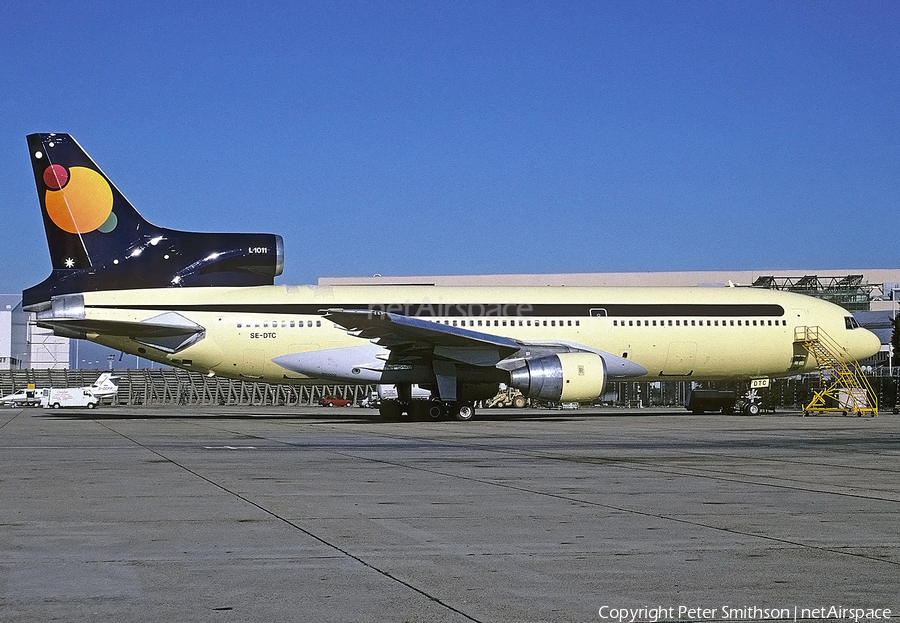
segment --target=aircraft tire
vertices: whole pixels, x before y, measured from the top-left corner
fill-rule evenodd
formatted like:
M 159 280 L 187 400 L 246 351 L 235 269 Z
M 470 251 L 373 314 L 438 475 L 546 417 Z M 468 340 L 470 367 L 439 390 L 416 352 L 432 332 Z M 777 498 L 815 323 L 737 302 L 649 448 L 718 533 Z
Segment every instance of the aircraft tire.
M 474 406 L 470 403 L 454 403 L 452 408 L 455 418 L 460 421 L 469 421 L 473 419 L 475 414 Z
M 752 416 L 759 415 L 760 412 L 760 408 L 758 404 L 752 403 L 746 407 L 746 413 Z
M 431 421 L 438 421 L 444 418 L 446 414 L 446 408 L 444 404 L 437 401 L 432 401 L 429 406 L 427 411 L 428 417 Z

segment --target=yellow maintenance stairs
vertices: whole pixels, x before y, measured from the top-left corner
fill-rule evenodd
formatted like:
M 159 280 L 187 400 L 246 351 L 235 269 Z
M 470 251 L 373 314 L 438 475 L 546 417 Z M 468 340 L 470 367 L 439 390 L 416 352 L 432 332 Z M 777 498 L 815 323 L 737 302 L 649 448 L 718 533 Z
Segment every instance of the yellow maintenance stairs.
M 794 341 L 803 345 L 807 351 L 815 357 L 821 378 L 823 389 L 817 390 L 809 404 L 804 409 L 804 413 L 842 412 L 846 414 L 853 413 L 859 416 L 869 414 L 874 417 L 878 415 L 877 398 L 871 386 L 856 361 L 847 359 L 843 350 L 824 330 L 817 326 L 800 326 L 795 328 Z

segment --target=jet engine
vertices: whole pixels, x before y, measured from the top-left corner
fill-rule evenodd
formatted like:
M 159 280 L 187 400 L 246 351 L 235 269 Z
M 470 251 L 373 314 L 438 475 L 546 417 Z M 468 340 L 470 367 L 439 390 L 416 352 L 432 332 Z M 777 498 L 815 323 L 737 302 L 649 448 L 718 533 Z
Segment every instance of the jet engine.
M 510 372 L 510 386 L 521 390 L 527 397 L 560 402 L 587 402 L 595 399 L 602 394 L 607 376 L 604 361 L 598 354 L 585 352 L 568 352 L 524 360 L 525 365 Z

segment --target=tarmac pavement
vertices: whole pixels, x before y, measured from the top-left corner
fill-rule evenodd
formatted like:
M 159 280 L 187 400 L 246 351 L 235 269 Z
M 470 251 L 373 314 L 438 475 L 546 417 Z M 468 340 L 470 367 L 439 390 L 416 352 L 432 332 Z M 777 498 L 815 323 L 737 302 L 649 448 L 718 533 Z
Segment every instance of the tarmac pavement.
M 900 418 L 886 413 L 877 418 L 807 417 L 792 412 L 749 417 L 652 410 L 505 411 L 468 422 L 378 422 L 374 411 L 352 408 L 104 408 L 93 410 L 0 409 L 0 621 L 436 621 L 569 621 L 879 620 L 900 618 Z

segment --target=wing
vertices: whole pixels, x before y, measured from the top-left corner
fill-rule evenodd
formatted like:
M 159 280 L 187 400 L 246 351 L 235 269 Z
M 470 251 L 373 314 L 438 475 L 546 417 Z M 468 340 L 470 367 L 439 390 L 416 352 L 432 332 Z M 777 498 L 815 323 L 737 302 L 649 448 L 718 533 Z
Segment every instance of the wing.
M 374 310 L 325 309 L 321 311 L 325 318 L 344 328 L 352 335 L 368 340 L 388 350 L 391 362 L 427 366 L 433 369 L 441 400 L 456 400 L 457 379 L 464 375 L 482 382 L 496 382 L 498 370 L 506 373 L 526 365 L 527 361 L 562 353 L 592 353 L 602 358 L 606 377 L 619 379 L 641 376 L 648 372 L 643 367 L 629 360 L 579 344 L 568 342 L 527 342 L 417 318 Z
M 478 332 L 411 317 L 379 311 L 330 309 L 322 311 L 325 318 L 344 328 L 352 335 L 369 340 L 391 351 L 391 361 L 406 362 L 433 359 L 444 360 L 477 367 L 492 367 L 524 348 L 524 343 L 509 338 Z

